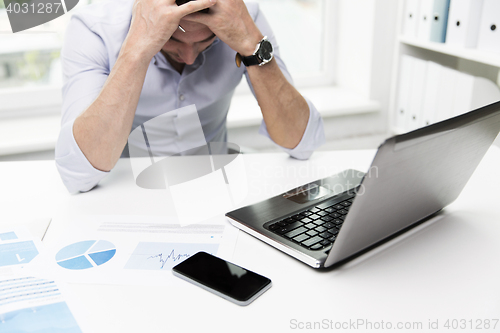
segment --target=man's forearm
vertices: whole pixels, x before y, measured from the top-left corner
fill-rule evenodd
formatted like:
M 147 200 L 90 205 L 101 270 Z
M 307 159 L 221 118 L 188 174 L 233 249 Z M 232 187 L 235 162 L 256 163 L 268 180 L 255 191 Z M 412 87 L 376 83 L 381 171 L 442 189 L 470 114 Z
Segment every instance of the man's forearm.
M 73 128 L 74 137 L 79 147 L 90 163 L 97 169 L 104 171 L 108 171 L 112 169 L 118 160 L 126 144 L 131 128 L 149 63 L 148 58 L 141 57 L 141 55 L 124 45 L 120 54 L 104 86 L 96 100 L 75 120 Z
M 296 147 L 299 143 L 305 131 L 309 117 L 309 108 L 307 103 L 297 90 L 286 80 L 274 58 L 271 62 L 262 66 L 252 66 L 247 68 L 248 74 L 256 95 L 269 134 L 275 143 L 283 147 L 291 149 Z
M 131 26 L 117 60 L 105 84 L 96 100 L 75 120 L 73 128 L 74 137 L 81 150 L 92 165 L 99 170 L 108 171 L 112 169 L 118 160 L 127 141 L 131 128 L 149 64 L 153 56 L 162 49 L 164 45 L 178 28 L 180 19 L 189 14 L 213 6 L 217 0 L 205 0 L 193 1 L 178 7 L 174 0 L 135 0 L 132 12 Z
M 277 64 L 275 60 L 263 66 L 251 66 L 246 68 L 265 121 L 268 132 L 274 142 L 285 148 L 295 148 L 300 142 L 305 131 L 309 117 L 309 108 L 305 100 L 291 84 L 287 81 Z M 211 10 L 211 15 L 205 15 L 198 13 L 188 15 L 185 19 L 207 25 L 222 41 L 242 56 L 248 56 L 252 55 L 258 42 L 262 39 L 263 35 L 249 14 L 244 1 L 218 0 L 217 4 Z

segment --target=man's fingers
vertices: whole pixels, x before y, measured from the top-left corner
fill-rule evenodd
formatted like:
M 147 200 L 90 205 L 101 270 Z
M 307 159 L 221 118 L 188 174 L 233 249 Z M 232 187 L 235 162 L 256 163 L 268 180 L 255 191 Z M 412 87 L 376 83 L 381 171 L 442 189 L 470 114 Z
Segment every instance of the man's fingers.
M 217 1 L 218 0 L 194 0 L 196 1 L 191 1 L 182 5 L 178 7 L 183 17 L 190 14 L 210 7 L 214 5 Z

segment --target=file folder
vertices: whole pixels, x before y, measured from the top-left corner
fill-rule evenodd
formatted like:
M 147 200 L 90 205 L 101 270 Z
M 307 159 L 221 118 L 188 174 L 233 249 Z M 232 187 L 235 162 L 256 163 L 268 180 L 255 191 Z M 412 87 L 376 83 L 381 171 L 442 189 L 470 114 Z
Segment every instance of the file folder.
M 417 39 L 424 41 L 429 41 L 430 39 L 431 26 L 433 18 L 433 8 L 434 0 L 421 0 L 420 3 L 418 20 L 417 29 Z
M 479 108 L 492 103 L 500 101 L 500 89 L 495 83 L 488 79 L 481 77 L 475 77 L 471 102 L 469 109 L 471 110 Z
M 399 81 L 398 98 L 396 121 L 396 125 L 397 131 L 402 133 L 407 131 L 410 125 L 406 123 L 409 118 L 410 112 L 409 108 L 410 102 L 410 93 L 412 88 L 413 70 L 414 58 L 410 56 L 406 55 L 401 55 L 401 61 Z
M 405 121 L 408 127 L 405 131 L 411 131 L 419 128 L 423 122 L 421 119 L 423 111 L 423 106 L 424 94 L 426 79 L 427 61 L 415 58 L 413 60 L 413 72 L 411 85 L 411 89 L 409 99 L 409 112 L 406 116 L 409 118 Z
M 464 73 L 457 71 L 456 74 L 456 83 L 453 102 L 454 102 L 452 116 L 457 116 L 472 110 L 471 107 L 476 79 L 474 76 Z
M 454 116 L 462 114 L 498 101 L 500 100 L 500 89 L 494 82 L 482 77 L 477 77 L 461 72 L 457 72 L 454 102 L 453 113 Z
M 446 40 L 446 44 L 455 45 L 468 48 L 475 48 L 477 45 L 479 30 L 481 16 L 482 14 L 483 0 L 451 0 L 449 13 Z
M 434 62 L 428 61 L 426 71 L 426 76 L 424 93 L 423 104 L 423 109 L 421 119 L 422 121 L 421 126 L 426 126 L 434 123 L 436 120 L 438 93 L 440 88 L 441 80 L 441 76 L 442 66 Z
M 406 0 L 405 4 L 404 19 L 403 31 L 403 35 L 408 37 L 415 38 L 417 34 L 418 14 L 419 4 L 419 0 Z
M 433 15 L 431 27 L 431 35 L 430 40 L 434 42 L 443 43 L 445 42 L 446 36 L 447 25 L 449 9 L 450 0 L 434 0 L 433 11 Z
M 484 0 L 481 21 L 479 31 L 478 43 L 477 48 L 482 50 L 495 52 L 500 53 L 500 0 Z
M 435 118 L 436 122 L 438 122 L 450 118 L 453 114 L 454 107 L 455 89 L 457 75 L 457 71 L 453 69 L 443 66 L 441 69 L 441 78 L 440 80 L 437 101 Z

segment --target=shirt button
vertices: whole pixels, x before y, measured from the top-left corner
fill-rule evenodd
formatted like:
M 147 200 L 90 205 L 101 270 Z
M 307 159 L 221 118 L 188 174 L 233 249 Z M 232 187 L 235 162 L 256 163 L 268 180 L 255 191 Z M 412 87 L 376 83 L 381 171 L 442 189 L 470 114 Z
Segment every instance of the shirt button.
M 182 94 L 179 95 L 179 100 L 184 101 L 185 100 L 185 96 Z

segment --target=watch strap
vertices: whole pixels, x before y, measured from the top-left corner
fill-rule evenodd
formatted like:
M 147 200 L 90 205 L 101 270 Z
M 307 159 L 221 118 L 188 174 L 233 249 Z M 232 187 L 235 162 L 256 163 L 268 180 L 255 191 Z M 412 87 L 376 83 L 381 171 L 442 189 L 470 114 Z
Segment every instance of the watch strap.
M 257 46 L 255 51 L 253 55 L 247 56 L 242 56 L 241 54 L 237 53 L 235 59 L 237 67 L 241 67 L 240 66 L 242 62 L 246 67 L 251 66 L 258 65 L 260 66 L 267 63 L 272 60 L 273 56 L 272 51 L 272 46 L 267 38 L 267 36 L 264 36 Z M 259 54 L 259 51 L 262 46 L 263 42 L 267 42 L 271 48 L 270 52 L 270 58 L 266 60 L 267 59 L 263 59 Z
M 248 67 L 249 66 L 258 65 L 262 62 L 258 56 L 256 55 L 251 55 L 253 56 L 242 57 L 241 56 L 243 64 Z

